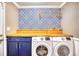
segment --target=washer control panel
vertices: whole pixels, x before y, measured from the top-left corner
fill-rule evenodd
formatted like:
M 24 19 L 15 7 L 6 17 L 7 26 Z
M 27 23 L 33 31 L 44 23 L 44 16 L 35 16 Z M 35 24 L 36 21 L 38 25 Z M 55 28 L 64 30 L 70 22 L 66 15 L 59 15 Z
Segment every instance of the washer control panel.
M 32 37 L 32 41 L 50 41 L 50 37 Z
M 32 37 L 32 41 L 45 41 L 45 37 Z

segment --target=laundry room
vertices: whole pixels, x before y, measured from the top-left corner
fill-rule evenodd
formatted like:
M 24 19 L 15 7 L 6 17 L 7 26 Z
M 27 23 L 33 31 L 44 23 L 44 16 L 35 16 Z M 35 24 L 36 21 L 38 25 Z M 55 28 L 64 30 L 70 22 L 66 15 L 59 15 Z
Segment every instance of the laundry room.
M 79 25 L 78 27 L 79 21 L 79 5 L 78 7 L 79 3 L 77 2 L 5 2 L 5 28 L 6 36 L 7 46 L 6 44 L 7 48 L 6 47 L 7 51 L 7 56 L 74 56 L 78 55 L 79 56 L 78 50 L 79 48 L 78 46 L 79 44 L 78 40 L 79 36 Z

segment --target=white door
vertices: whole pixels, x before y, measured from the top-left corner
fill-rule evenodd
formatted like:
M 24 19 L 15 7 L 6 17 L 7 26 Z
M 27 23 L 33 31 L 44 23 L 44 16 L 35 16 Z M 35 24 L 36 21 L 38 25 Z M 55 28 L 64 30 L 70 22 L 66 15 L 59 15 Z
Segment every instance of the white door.
M 2 3 L 0 3 L 0 35 L 4 34 L 3 33 L 3 10 Z
M 3 52 L 4 54 L 3 50 L 4 52 L 3 41 L 0 41 L 0 56 L 2 56 L 4 55 Z

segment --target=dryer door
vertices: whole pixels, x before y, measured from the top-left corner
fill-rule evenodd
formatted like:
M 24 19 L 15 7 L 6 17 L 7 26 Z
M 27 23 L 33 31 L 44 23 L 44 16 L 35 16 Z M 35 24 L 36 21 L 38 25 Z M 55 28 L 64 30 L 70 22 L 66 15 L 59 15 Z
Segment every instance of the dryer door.
M 73 50 L 72 46 L 68 46 L 72 44 L 68 44 L 64 42 L 65 43 L 59 43 L 59 44 L 55 46 L 54 53 L 55 56 L 68 56 L 73 55 Z

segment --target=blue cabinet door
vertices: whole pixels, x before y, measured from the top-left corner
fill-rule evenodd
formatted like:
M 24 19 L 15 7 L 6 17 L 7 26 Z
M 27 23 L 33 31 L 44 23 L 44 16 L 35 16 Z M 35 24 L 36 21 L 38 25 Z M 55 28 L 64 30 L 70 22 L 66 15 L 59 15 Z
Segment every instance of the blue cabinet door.
M 8 38 L 7 43 L 7 55 L 10 56 L 31 56 L 31 39 L 33 38 L 29 37 L 6 37 Z
M 18 42 L 16 42 L 8 41 L 7 44 L 7 55 L 10 56 L 18 56 Z
M 19 42 L 19 56 L 31 56 L 31 41 L 21 41 L 23 42 Z

